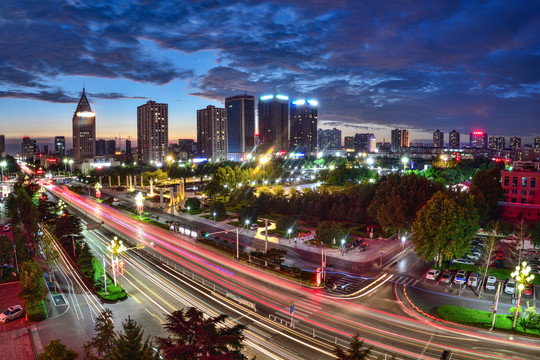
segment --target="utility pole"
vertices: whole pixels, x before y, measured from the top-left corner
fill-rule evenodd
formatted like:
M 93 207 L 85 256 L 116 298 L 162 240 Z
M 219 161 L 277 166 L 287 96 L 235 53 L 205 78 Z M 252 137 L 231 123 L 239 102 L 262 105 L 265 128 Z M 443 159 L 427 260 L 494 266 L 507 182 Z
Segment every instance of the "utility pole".
M 500 292 L 501 282 L 499 282 L 498 285 L 496 295 L 494 301 L 494 305 L 491 305 L 490 308 L 492 308 L 493 312 L 493 316 L 492 323 L 491 327 L 489 331 L 491 331 L 493 330 L 496 318 L 496 316 L 498 304 Z M 517 309 L 516 307 L 516 311 L 517 313 Z
M 266 255 L 267 254 L 268 236 L 268 219 L 265 219 L 265 255 Z M 265 256 L 265 263 L 265 267 L 267 267 L 267 257 Z
M 237 260 L 239 260 L 239 229 L 237 226 L 236 231 L 236 244 L 237 256 Z

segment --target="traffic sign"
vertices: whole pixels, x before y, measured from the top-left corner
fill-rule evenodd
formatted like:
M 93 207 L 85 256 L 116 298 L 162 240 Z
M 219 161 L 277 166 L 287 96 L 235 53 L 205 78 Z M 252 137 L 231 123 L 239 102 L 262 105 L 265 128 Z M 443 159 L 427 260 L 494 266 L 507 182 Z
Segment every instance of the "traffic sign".
M 290 307 L 290 314 L 293 315 L 294 313 L 295 308 L 295 304 L 294 299 L 292 302 L 291 300 Z

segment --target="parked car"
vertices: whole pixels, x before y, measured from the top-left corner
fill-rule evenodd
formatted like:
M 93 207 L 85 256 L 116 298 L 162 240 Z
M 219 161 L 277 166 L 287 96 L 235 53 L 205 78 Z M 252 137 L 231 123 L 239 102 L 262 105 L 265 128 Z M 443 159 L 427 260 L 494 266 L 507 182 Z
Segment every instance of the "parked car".
M 24 314 L 24 310 L 22 306 L 18 305 L 13 305 L 15 306 L 10 307 L 0 314 L 0 323 L 6 323 L 20 317 Z
M 528 296 L 532 296 L 534 291 L 533 285 L 531 284 L 526 284 L 524 289 L 523 291 L 523 295 Z
M 511 295 L 515 293 L 516 285 L 515 281 L 512 279 L 507 279 L 505 283 L 504 292 L 507 294 Z
M 467 278 L 467 271 L 463 270 L 459 270 L 455 276 L 453 282 L 456 284 L 463 284 L 466 282 Z
M 483 241 L 475 239 L 476 240 L 474 240 L 470 243 L 474 246 L 485 248 L 485 245 Z
M 497 278 L 494 276 L 488 276 L 485 287 L 487 289 L 485 290 L 495 291 L 496 289 Z
M 5 232 L 10 231 L 10 226 L 9 225 L 5 225 L 3 228 L 4 233 Z
M 470 251 L 470 253 L 476 255 L 481 256 L 482 254 L 482 250 L 480 248 L 476 247 L 472 247 Z
M 453 279 L 453 273 L 449 271 L 445 271 L 442 275 L 440 279 L 440 282 L 443 283 L 451 283 Z
M 426 279 L 429 280 L 437 280 L 441 273 L 441 271 L 436 269 L 431 269 L 427 272 L 426 277 Z
M 467 253 L 466 256 L 472 261 L 476 263 L 480 258 L 480 255 L 479 255 L 472 253 Z
M 459 263 L 471 265 L 473 265 L 476 263 L 473 260 L 466 255 L 465 254 L 462 258 L 453 260 L 453 263 Z
M 483 278 L 476 272 L 472 272 L 469 276 L 467 281 L 467 285 L 472 287 L 476 287 L 481 286 Z
M 257 230 L 259 226 L 257 225 L 259 224 L 251 224 L 250 227 L 251 230 Z

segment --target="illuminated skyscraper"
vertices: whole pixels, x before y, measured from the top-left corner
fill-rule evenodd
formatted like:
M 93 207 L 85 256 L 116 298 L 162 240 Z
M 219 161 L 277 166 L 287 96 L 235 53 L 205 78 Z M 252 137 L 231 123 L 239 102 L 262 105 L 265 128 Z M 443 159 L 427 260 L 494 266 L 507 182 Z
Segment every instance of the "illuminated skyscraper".
M 227 112 L 225 108 L 216 108 L 215 106 L 209 105 L 205 109 L 197 110 L 197 142 L 199 149 L 199 154 L 203 157 L 216 161 L 223 161 L 227 160 L 228 149 L 227 142 Z
M 395 129 L 391 131 L 391 148 L 392 152 L 397 152 L 399 151 L 401 146 L 402 140 L 401 138 L 402 134 L 401 130 L 397 129 Z
M 441 132 L 438 128 L 433 134 L 433 147 L 436 148 L 443 148 L 444 146 L 444 132 Z
M 487 148 L 488 142 L 488 134 L 482 131 L 478 130 L 475 130 L 470 133 L 470 147 L 473 148 L 480 148 L 484 149 Z
M 492 150 L 500 151 L 504 150 L 505 146 L 505 138 L 503 137 L 489 137 L 488 148 Z
M 254 137 L 255 131 L 255 101 L 254 96 L 250 95 L 236 95 L 238 96 L 226 97 L 225 102 L 227 129 L 227 139 L 228 153 L 244 153 L 251 152 L 255 145 Z
M 25 162 L 26 161 L 33 158 L 36 151 L 36 140 L 34 140 L 28 137 L 29 136 L 25 136 L 23 137 L 22 146 L 22 158 Z
M 449 148 L 452 149 L 459 149 L 460 147 L 460 133 L 455 130 L 454 130 L 450 132 L 449 137 Z
M 65 155 L 65 137 L 63 136 L 56 136 L 54 142 L 55 140 L 55 154 L 61 157 L 64 157 Z
M 328 150 L 340 150 L 342 141 L 342 134 L 341 130 L 335 128 L 331 129 L 317 129 L 318 136 L 317 134 L 318 149 L 319 151 Z
M 168 152 L 168 104 L 164 103 L 157 103 L 154 101 L 149 101 L 145 104 L 137 107 L 137 144 L 138 162 L 142 164 L 163 164 L 166 160 Z
M 300 99 L 291 102 L 290 107 L 290 140 L 291 150 L 295 152 L 299 152 L 307 154 L 312 154 L 317 152 L 317 133 L 318 111 L 318 102 L 315 100 L 306 100 Z
M 76 162 L 81 162 L 85 159 L 92 159 L 95 155 L 95 145 L 96 129 L 95 114 L 91 108 L 85 93 L 84 87 L 82 94 L 72 120 L 73 128 L 73 157 Z
M 288 100 L 288 96 L 280 95 L 267 95 L 259 98 L 258 107 L 259 135 L 259 142 L 262 153 L 271 150 L 275 152 L 289 149 L 289 127 L 288 108 L 289 104 Z
M 344 147 L 347 149 L 355 149 L 355 137 L 351 136 L 346 136 L 344 139 Z
M 536 149 L 540 149 L 540 137 L 536 137 L 534 140 L 534 148 Z
M 521 137 L 514 136 L 510 138 L 510 149 L 513 150 L 521 149 Z

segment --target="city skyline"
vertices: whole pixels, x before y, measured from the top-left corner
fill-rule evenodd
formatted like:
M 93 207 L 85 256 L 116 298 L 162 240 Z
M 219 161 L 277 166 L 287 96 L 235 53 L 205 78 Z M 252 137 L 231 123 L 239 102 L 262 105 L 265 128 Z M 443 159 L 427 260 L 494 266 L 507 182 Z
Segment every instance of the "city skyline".
M 532 34 L 538 33 L 537 15 L 540 5 L 530 2 L 463 2 L 416 4 L 366 2 L 362 4 L 282 1 L 232 5 L 228 2 L 181 4 L 160 1 L 156 6 L 118 2 L 94 4 L 48 1 L 38 3 L 21 1 L 1 7 L 2 29 L 6 39 L 1 57 L 3 66 L 0 90 L 1 121 L 9 153 L 13 138 L 20 140 L 25 134 L 38 140 L 47 136 L 50 149 L 54 136 L 65 136 L 67 147 L 71 144 L 70 117 L 84 85 L 96 116 L 97 138 L 136 137 L 136 107 L 150 99 L 169 104 L 170 139 L 196 138 L 196 110 L 211 105 L 223 107 L 225 98 L 246 92 L 257 97 L 272 93 L 283 93 L 292 98 L 311 98 L 319 101 L 319 128 L 340 128 L 345 136 L 368 132 L 388 142 L 391 129 L 409 129 L 411 139 L 429 139 L 437 128 L 446 133 L 454 129 L 465 135 L 478 128 L 493 136 L 521 136 L 526 144 L 540 134 L 535 122 L 540 109 L 538 99 L 540 79 L 537 42 Z M 518 120 L 520 127 L 511 127 Z

